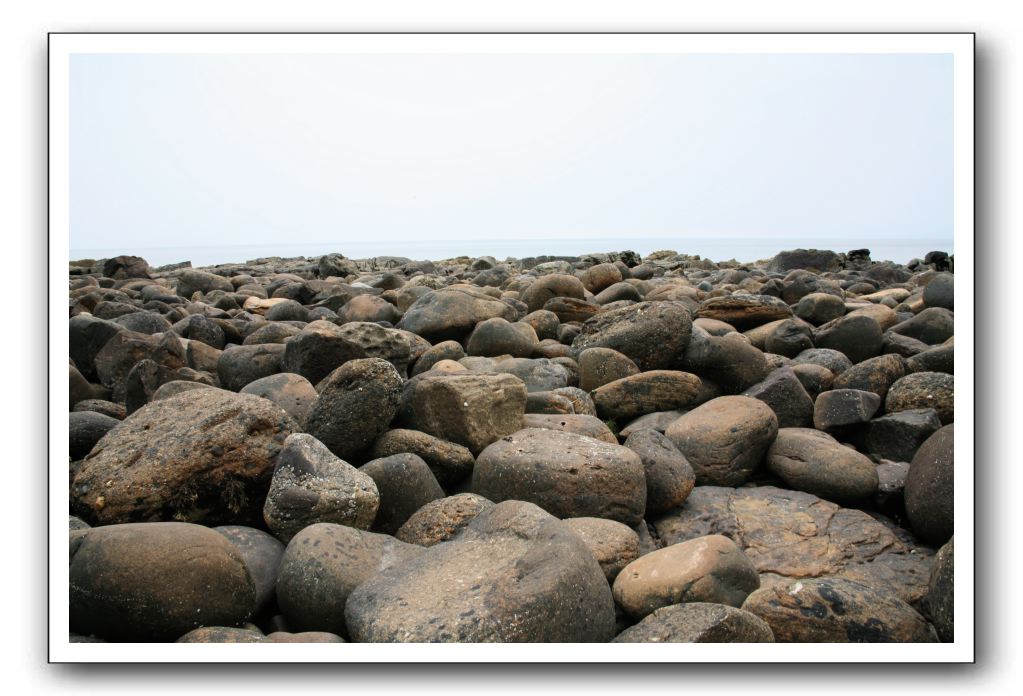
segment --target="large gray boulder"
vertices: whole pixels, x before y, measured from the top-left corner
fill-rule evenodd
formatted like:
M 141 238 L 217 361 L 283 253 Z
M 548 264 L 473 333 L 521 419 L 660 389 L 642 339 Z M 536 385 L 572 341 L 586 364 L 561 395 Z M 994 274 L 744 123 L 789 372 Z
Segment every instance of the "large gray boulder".
M 614 636 L 614 603 L 604 573 L 584 542 L 567 525 L 527 502 L 507 501 L 479 513 L 457 539 L 425 549 L 420 554 L 393 565 L 360 584 L 348 598 L 345 620 L 354 640 L 366 642 L 606 642 Z

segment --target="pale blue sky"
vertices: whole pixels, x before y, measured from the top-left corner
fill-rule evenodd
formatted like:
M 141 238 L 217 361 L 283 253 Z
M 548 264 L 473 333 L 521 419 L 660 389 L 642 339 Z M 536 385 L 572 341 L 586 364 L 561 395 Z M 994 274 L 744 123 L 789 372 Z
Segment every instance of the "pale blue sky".
M 952 238 L 953 188 L 952 59 L 951 55 L 73 55 L 71 65 L 71 248 L 89 248 L 344 242 L 372 239 L 419 240 L 753 236 L 844 240 L 834 247 L 851 248 L 862 238 Z

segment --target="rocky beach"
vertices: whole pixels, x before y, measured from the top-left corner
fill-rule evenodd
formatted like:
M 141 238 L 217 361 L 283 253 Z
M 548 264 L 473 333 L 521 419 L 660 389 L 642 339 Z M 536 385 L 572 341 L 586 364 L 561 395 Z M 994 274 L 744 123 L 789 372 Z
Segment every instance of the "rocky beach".
M 71 642 L 950 642 L 953 638 L 954 258 L 925 248 L 907 265 L 872 260 L 870 252 L 792 249 L 754 263 L 718 262 L 672 250 L 498 259 L 489 256 L 420 261 L 402 257 L 273 257 L 195 269 L 188 262 L 154 268 L 136 255 L 69 262 L 69 601 Z

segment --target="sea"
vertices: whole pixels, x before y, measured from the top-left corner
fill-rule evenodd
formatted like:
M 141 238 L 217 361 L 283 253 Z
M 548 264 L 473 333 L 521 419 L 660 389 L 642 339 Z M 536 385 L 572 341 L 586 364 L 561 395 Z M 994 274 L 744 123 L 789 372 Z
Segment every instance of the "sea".
M 393 256 L 435 261 L 462 256 L 476 257 L 488 255 L 500 260 L 544 255 L 553 256 L 579 256 L 584 254 L 631 250 L 643 256 L 657 250 L 669 250 L 719 261 L 752 262 L 769 258 L 783 250 L 800 248 L 811 249 L 828 249 L 838 252 L 868 248 L 874 261 L 891 261 L 904 264 L 915 258 L 923 258 L 930 250 L 954 254 L 953 239 L 858 239 L 854 241 L 840 239 L 760 237 L 667 237 L 645 238 L 624 236 L 601 238 L 492 239 L 403 241 L 369 240 L 334 242 L 191 246 L 100 248 L 70 248 L 69 260 L 101 259 L 124 254 L 139 256 L 155 267 L 188 261 L 195 267 L 244 262 L 267 257 L 317 257 L 327 253 L 339 253 L 354 259 Z

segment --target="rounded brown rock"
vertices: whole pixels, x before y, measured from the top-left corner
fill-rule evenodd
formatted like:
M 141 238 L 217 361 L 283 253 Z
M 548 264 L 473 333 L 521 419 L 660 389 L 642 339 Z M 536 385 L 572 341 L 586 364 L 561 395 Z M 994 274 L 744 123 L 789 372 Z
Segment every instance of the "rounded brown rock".
M 645 517 L 651 518 L 683 504 L 695 486 L 695 474 L 689 462 L 668 437 L 653 429 L 645 429 L 632 432 L 624 442 L 624 446 L 636 452 L 640 457 L 644 466 L 647 494 Z
M 360 642 L 606 642 L 614 636 L 615 613 L 610 588 L 595 558 L 582 540 L 563 523 L 528 502 L 505 501 L 479 513 L 457 539 L 420 550 L 421 554 L 389 567 L 361 584 L 349 596 L 344 616 L 353 638 Z
M 389 427 L 400 403 L 403 381 L 391 363 L 379 358 L 350 360 L 329 374 L 321 390 L 319 398 L 306 420 L 305 431 L 321 442 L 337 456 L 343 459 L 353 457 L 368 448 L 377 437 Z
M 885 399 L 885 412 L 890 413 L 912 409 L 931 408 L 935 409 L 942 424 L 947 425 L 954 421 L 954 375 L 937 372 L 918 372 L 904 376 L 893 383 Z
M 634 525 L 642 519 L 646 501 L 646 490 L 643 466 L 639 456 L 629 449 L 572 433 L 538 428 L 529 428 L 509 435 L 488 446 L 478 457 L 472 480 L 472 491 L 496 502 L 512 499 L 532 502 L 557 517 L 600 517 Z
M 254 583 L 240 553 L 224 536 L 204 526 L 175 522 L 159 522 L 112 525 L 70 532 L 70 618 L 72 631 L 120 641 L 170 641 L 202 625 L 234 625 L 246 620 L 255 605 L 256 593 Z
M 698 485 L 715 485 L 736 486 L 746 482 L 754 470 L 762 463 L 764 455 L 778 432 L 778 420 L 770 407 L 757 399 L 741 396 L 723 396 L 712 400 L 688 412 L 666 428 L 665 434 L 686 457 L 694 471 Z
M 85 520 L 97 524 L 174 519 L 213 524 L 224 522 L 241 523 L 260 519 L 262 503 L 268 487 L 274 461 L 288 435 L 297 429 L 297 424 L 280 408 L 263 398 L 215 389 L 200 389 L 150 403 L 109 431 L 83 462 L 71 488 L 71 509 Z
M 409 453 L 417 455 L 425 461 L 442 487 L 448 487 L 458 484 L 471 474 L 475 461 L 471 451 L 463 446 L 417 430 L 401 429 L 393 429 L 385 432 L 374 442 L 370 455 L 374 460 L 400 453 Z
M 579 387 L 585 391 L 589 392 L 611 382 L 639 373 L 639 369 L 633 361 L 621 353 L 610 348 L 595 347 L 584 350 L 578 355 L 579 377 Z
M 591 394 L 598 413 L 602 418 L 627 419 L 653 412 L 688 408 L 695 405 L 699 399 L 701 380 L 696 376 L 686 372 L 671 370 L 652 370 L 614 380 L 594 390 Z
M 738 546 L 728 538 L 720 535 L 709 535 L 669 546 L 647 554 L 626 566 L 615 580 L 613 589 L 616 602 L 631 616 L 642 618 L 662 607 L 687 602 L 705 602 L 720 603 L 738 607 L 748 595 L 760 586 L 760 579 L 754 566 Z
M 866 499 L 877 491 L 878 485 L 877 467 L 869 458 L 853 449 L 843 445 L 826 433 L 810 428 L 781 428 L 767 453 L 767 467 L 791 488 L 811 493 L 826 499 L 840 501 L 853 501 Z
M 402 525 L 395 535 L 398 540 L 411 544 L 427 547 L 451 539 L 463 529 L 481 512 L 493 506 L 493 502 L 481 496 L 470 493 L 461 493 L 452 496 L 432 501 L 421 507 Z
M 942 544 L 952 536 L 954 529 L 954 423 L 941 428 L 927 438 L 914 455 L 904 489 L 906 513 L 912 528 L 916 534 L 934 544 Z
M 581 537 L 596 559 L 609 583 L 613 582 L 622 569 L 639 557 L 639 540 L 636 532 L 620 522 L 601 518 L 581 517 L 563 520 L 575 533 Z

